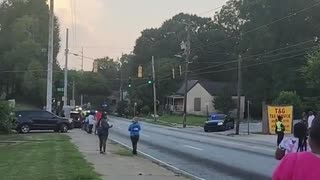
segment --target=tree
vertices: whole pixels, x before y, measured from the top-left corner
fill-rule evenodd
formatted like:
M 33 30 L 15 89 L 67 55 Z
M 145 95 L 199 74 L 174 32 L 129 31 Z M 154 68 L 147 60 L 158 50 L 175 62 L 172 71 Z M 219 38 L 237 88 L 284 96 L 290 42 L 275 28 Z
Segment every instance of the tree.
M 226 87 L 225 87 L 223 91 L 216 96 L 213 101 L 213 104 L 215 108 L 216 109 L 222 113 L 227 114 L 232 110 L 236 108 L 236 105 L 232 98 L 232 93 L 230 89 Z
M 43 103 L 42 98 L 42 93 L 45 87 L 44 76 L 45 72 L 41 72 L 41 78 L 35 77 L 31 72 L 33 67 L 47 67 L 47 54 L 46 56 L 48 41 L 48 17 L 49 9 L 46 0 L 32 0 L 25 1 L 9 0 L 5 0 L 0 3 L 0 64 L 2 64 L 0 68 L 1 73 L 0 80 L 1 95 L 3 90 L 11 97 L 21 100 L 25 100 L 29 99 L 29 102 L 39 105 Z M 56 60 L 57 55 L 60 47 L 59 28 L 58 18 L 55 18 L 54 33 L 54 67 L 55 71 L 61 70 Z M 34 99 L 30 101 L 29 97 L 34 97 L 34 91 L 29 89 L 30 90 L 25 91 L 25 85 L 33 89 L 37 89 L 40 94 L 39 98 Z M 27 80 L 34 83 L 31 85 L 24 81 L 27 76 L 36 81 Z M 6 71 L 5 73 L 1 71 Z
M 315 89 L 319 91 L 320 89 L 320 70 L 319 72 L 320 66 L 320 48 L 318 48 L 318 49 L 308 55 L 307 56 L 307 60 L 306 64 L 302 67 L 302 74 L 307 83 L 308 87 L 311 88 Z
M 4 133 L 5 134 L 9 134 L 11 132 L 13 123 L 13 117 L 11 115 L 12 109 L 9 107 L 8 102 L 2 101 L 0 101 L 0 134 Z
M 274 101 L 273 103 L 277 105 L 292 105 L 294 109 L 294 115 L 295 117 L 299 117 L 301 114 L 301 112 L 302 102 L 300 98 L 296 93 L 297 92 L 289 91 L 282 91 Z

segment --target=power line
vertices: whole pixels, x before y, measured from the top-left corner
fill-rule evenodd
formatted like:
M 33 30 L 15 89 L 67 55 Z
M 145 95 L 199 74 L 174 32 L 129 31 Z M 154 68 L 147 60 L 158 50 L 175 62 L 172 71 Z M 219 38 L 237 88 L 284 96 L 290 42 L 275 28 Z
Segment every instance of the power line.
M 253 58 L 259 56 L 268 54 L 279 51 L 293 47 L 294 47 L 305 44 L 310 42 L 314 42 L 314 39 L 310 40 L 304 41 L 303 42 L 299 42 L 299 43 L 284 47 L 273 50 L 266 52 L 261 53 L 249 56 L 246 57 L 241 59 L 241 60 L 245 60 L 251 58 Z M 230 61 L 216 65 L 211 66 L 207 67 L 194 70 L 195 71 L 200 71 L 213 68 L 216 67 L 217 67 L 233 63 L 238 62 L 238 59 L 237 59 Z
M 198 13 L 200 15 L 202 15 L 214 12 L 217 10 L 221 9 L 224 5 L 217 7 L 209 10 Z
M 290 14 L 286 16 L 273 21 L 267 24 L 265 24 L 250 30 L 242 33 L 241 32 L 241 36 L 243 36 L 255 31 L 256 31 L 269 26 L 275 23 L 279 22 L 283 20 L 297 15 L 298 14 L 302 13 L 303 12 L 311 9 L 319 5 L 320 5 L 320 2 L 318 2 L 308 7 L 302 9 L 294 13 Z M 234 36 L 232 36 L 228 38 L 222 39 L 224 40 L 218 41 L 216 42 L 211 44 L 211 46 L 213 46 L 219 43 L 223 42 L 227 40 L 233 39 L 239 37 L 236 35 Z
M 281 61 L 291 58 L 297 57 L 308 54 L 306 53 L 302 53 L 295 55 L 286 57 L 273 60 L 266 61 L 264 62 L 258 63 L 251 65 L 241 67 L 242 69 L 251 67 L 258 66 L 264 64 L 268 64 L 266 63 Z M 208 74 L 213 73 L 217 73 L 229 71 L 236 70 L 239 68 L 237 66 L 236 68 L 222 69 L 224 70 L 210 71 L 197 73 L 193 73 L 193 75 Z

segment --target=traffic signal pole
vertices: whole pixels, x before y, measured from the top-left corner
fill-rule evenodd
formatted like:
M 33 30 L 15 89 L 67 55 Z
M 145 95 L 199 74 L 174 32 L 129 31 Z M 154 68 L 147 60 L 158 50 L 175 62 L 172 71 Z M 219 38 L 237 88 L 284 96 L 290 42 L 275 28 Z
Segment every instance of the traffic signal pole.
M 153 102 L 154 106 L 154 121 L 157 121 L 157 116 L 156 118 L 157 114 L 157 103 L 156 94 L 157 96 L 156 91 L 155 76 L 155 69 L 154 56 L 152 56 L 152 74 L 153 78 L 152 76 L 153 80 L 153 100 L 154 104 Z

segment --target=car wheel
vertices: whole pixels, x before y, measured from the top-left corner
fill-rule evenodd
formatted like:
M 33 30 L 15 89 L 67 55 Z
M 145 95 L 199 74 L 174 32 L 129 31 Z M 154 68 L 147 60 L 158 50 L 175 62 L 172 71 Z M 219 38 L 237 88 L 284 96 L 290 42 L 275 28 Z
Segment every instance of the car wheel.
M 21 133 L 25 134 L 30 132 L 30 126 L 26 124 L 23 124 L 20 128 L 20 133 Z
M 68 128 L 66 124 L 62 124 L 61 126 L 60 124 L 60 132 L 63 133 L 67 133 L 68 132 Z

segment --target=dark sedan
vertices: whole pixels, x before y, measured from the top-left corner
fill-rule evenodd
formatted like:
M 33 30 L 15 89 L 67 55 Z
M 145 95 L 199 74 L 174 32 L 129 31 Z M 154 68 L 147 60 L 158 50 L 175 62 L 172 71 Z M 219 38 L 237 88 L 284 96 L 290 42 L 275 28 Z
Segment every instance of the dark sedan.
M 65 133 L 70 129 L 72 129 L 72 120 L 67 118 L 59 117 L 54 114 L 50 112 L 39 110 L 28 110 L 26 111 L 16 111 L 15 113 L 17 120 L 16 130 L 21 133 L 27 133 L 31 131 L 29 130 L 53 130 L 56 132 L 60 132 Z
M 216 131 L 223 131 L 231 129 L 234 129 L 234 119 L 224 114 L 213 114 L 207 119 L 209 120 L 205 122 L 204 126 L 204 130 L 205 132 Z

